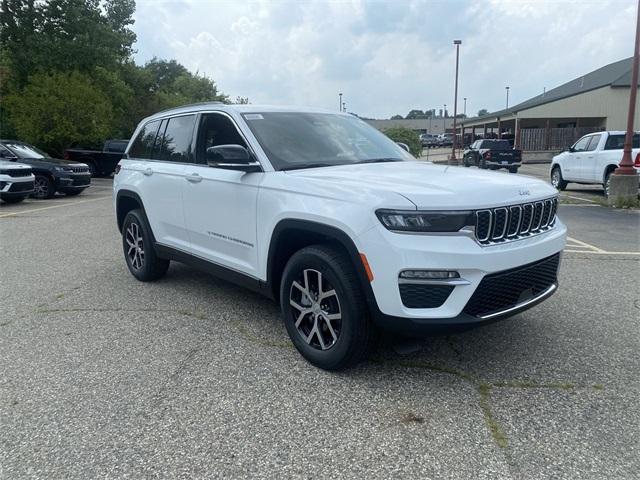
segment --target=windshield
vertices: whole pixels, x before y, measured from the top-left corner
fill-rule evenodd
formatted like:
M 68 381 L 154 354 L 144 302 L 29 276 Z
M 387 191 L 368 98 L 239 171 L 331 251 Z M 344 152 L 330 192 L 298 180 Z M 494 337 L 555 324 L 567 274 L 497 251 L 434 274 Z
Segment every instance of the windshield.
M 281 112 L 243 113 L 245 120 L 276 170 L 281 170 L 388 161 L 405 161 L 415 159 L 386 136 L 356 117 L 326 113 Z
M 10 149 L 16 156 L 20 158 L 34 159 L 45 158 L 49 156 L 44 152 L 31 145 L 20 143 L 4 143 L 4 145 Z

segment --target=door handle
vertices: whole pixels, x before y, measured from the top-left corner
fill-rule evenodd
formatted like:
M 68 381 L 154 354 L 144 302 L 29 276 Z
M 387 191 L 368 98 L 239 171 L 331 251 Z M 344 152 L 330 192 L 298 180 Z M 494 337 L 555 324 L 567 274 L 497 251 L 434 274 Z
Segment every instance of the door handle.
M 145 168 L 147 169 L 143 170 L 143 174 L 146 176 L 151 176 L 153 174 L 153 170 L 150 168 Z
M 185 178 L 192 183 L 197 183 L 202 181 L 203 177 L 201 176 L 197 173 L 193 173 Z

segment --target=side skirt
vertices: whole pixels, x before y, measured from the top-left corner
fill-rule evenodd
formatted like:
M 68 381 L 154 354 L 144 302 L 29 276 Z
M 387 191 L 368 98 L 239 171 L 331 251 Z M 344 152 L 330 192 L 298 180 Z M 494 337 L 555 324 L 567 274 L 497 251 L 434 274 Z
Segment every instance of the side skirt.
M 266 283 L 256 278 L 196 256 L 162 244 L 155 243 L 154 247 L 156 252 L 159 257 L 185 264 L 212 275 L 218 278 L 248 289 L 274 300 L 271 290 Z

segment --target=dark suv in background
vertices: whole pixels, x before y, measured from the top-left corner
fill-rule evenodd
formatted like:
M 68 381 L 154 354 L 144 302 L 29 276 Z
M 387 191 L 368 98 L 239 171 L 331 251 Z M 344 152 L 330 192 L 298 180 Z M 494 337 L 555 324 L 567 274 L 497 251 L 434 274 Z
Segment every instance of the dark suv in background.
M 35 177 L 33 197 L 43 199 L 53 197 L 56 192 L 60 192 L 70 196 L 77 195 L 90 186 L 91 177 L 88 166 L 86 164 L 51 158 L 48 154 L 29 144 L 14 140 L 0 140 L 0 154 L 0 158 L 25 164 L 30 166 Z

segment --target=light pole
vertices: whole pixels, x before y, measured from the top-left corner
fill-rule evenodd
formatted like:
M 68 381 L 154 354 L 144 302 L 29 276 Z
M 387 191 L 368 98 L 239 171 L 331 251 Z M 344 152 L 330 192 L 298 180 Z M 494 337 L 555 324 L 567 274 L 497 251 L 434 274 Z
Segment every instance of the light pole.
M 345 112 L 346 112 L 346 102 L 343 102 L 342 105 L 342 111 Z
M 445 104 L 444 103 L 443 118 L 446 118 L 446 109 L 447 105 Z M 445 130 L 444 130 L 445 132 L 447 131 Z
M 466 118 L 466 111 L 467 97 L 464 97 L 464 105 L 463 114 Z
M 506 93 L 506 109 L 510 108 L 509 107 L 509 93 L 510 87 L 508 86 L 505 87 Z
M 459 57 L 459 48 L 461 44 L 461 40 L 454 40 L 453 44 L 455 45 L 456 49 L 456 60 L 455 77 L 454 100 L 453 132 L 452 153 L 449 160 L 449 165 L 458 165 L 458 161 L 456 157 L 457 137 L 457 123 L 456 119 L 457 113 L 457 105 L 458 83 Z
M 635 42 L 633 62 L 630 89 L 627 126 L 622 159 L 618 167 L 611 176 L 609 188 L 605 184 L 605 190 L 608 194 L 608 200 L 609 204 L 614 204 L 620 200 L 627 200 L 630 202 L 637 202 L 638 182 L 638 175 L 633 167 L 632 152 L 632 146 L 634 134 L 633 127 L 635 112 L 638 84 L 638 78 L 640 58 L 640 0 L 638 0 Z
M 339 93 L 339 111 L 342 111 L 342 98 L 343 94 L 341 93 Z

